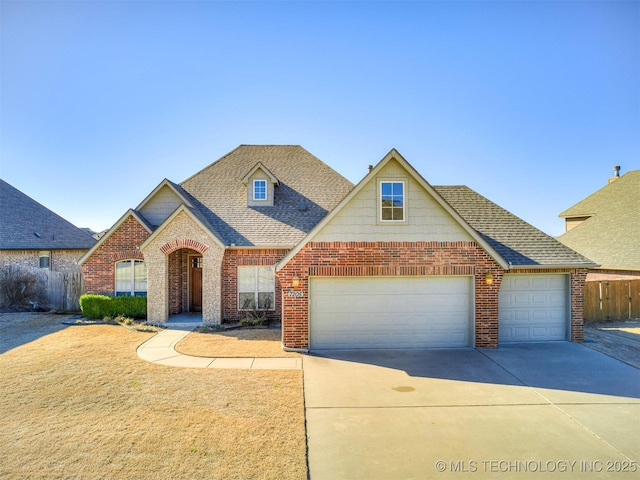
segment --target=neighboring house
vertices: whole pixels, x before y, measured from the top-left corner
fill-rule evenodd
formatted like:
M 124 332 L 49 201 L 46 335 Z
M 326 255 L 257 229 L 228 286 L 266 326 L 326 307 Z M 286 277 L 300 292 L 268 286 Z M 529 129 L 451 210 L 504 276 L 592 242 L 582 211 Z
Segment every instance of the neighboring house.
M 432 187 L 397 151 L 393 150 L 275 267 L 283 292 L 283 347 L 292 349 L 470 347 L 496 347 L 503 342 L 570 340 L 583 341 L 582 294 L 587 271 L 594 263 L 464 186 Z
M 351 183 L 300 146 L 254 146 L 242 145 L 180 184 L 165 180 L 144 199 L 138 207 L 125 213 L 82 259 L 87 292 L 114 295 L 148 295 L 148 321 L 163 323 L 172 315 L 184 312 L 202 312 L 203 323 L 237 322 L 250 310 L 266 310 L 270 318 L 279 321 L 281 317 L 281 299 L 280 286 L 274 274 L 274 266 L 354 187 Z
M 564 211 L 559 216 L 565 219 L 565 233 L 558 237 L 559 241 L 599 264 L 598 268 L 591 269 L 586 280 L 611 280 L 640 278 L 640 170 L 630 171 L 620 177 L 616 168 L 616 174 L 606 186 Z
M 4 181 L 0 179 L 0 267 L 11 264 L 48 269 L 61 272 L 80 271 L 79 260 L 97 241 L 87 231 L 76 227 L 61 217 Z
M 239 321 L 248 309 L 265 309 L 283 325 L 283 347 L 287 349 L 470 347 L 497 347 L 500 342 L 567 340 L 582 341 L 582 291 L 587 270 L 595 264 L 466 187 L 432 187 L 393 149 L 356 187 L 299 146 L 241 146 L 180 184 L 165 180 L 134 209 L 128 211 L 82 259 L 88 291 L 113 295 L 148 295 L 148 321 L 164 323 L 172 314 L 201 310 L 204 324 Z

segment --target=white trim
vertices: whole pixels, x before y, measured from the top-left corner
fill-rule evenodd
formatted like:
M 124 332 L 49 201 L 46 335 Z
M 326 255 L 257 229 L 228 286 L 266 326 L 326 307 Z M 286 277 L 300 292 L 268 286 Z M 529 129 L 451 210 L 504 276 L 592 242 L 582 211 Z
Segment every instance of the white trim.
M 373 179 L 377 176 L 382 169 L 390 160 L 395 159 L 453 218 L 499 265 L 506 270 L 511 269 L 510 264 L 461 217 L 414 168 L 394 149 L 392 149 L 351 191 L 348 195 L 309 232 L 302 241 L 297 244 L 276 266 L 276 271 L 280 270 L 308 243 L 315 237 L 322 228 L 336 216 L 338 212 L 344 208 L 351 200 L 357 194 Z M 545 268 L 553 268 L 551 265 Z
M 402 225 L 408 223 L 408 215 L 407 200 L 408 196 L 407 187 L 408 181 L 404 178 L 381 177 L 377 179 L 378 188 L 377 191 L 377 202 L 378 218 L 377 223 L 380 225 Z M 382 183 L 394 184 L 392 183 L 401 183 L 403 192 L 402 197 L 403 204 L 402 209 L 403 216 L 402 220 L 393 220 L 395 219 L 387 220 L 382 218 Z
M 252 196 L 253 200 L 256 201 L 268 201 L 268 191 L 267 180 L 265 179 L 254 179 L 253 181 Z M 256 195 L 256 184 L 259 182 L 264 184 L 264 198 L 257 198 Z

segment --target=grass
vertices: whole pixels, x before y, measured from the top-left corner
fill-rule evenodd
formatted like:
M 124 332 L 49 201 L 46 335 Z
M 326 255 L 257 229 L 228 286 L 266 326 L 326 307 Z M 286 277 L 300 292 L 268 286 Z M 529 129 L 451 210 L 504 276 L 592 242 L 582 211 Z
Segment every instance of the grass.
M 247 328 L 221 332 L 203 333 L 193 332 L 176 345 L 175 349 L 179 352 L 186 355 L 206 357 L 295 357 L 301 354 L 283 351 L 281 347 L 281 329 Z
M 0 479 L 40 478 L 127 479 L 163 478 L 216 479 L 307 479 L 306 449 L 301 371 L 285 371 L 190 369 L 165 367 L 141 361 L 135 354 L 136 346 L 153 335 L 114 326 L 97 325 L 66 328 L 11 349 L 0 355 L 0 410 L 2 417 L 0 424 Z

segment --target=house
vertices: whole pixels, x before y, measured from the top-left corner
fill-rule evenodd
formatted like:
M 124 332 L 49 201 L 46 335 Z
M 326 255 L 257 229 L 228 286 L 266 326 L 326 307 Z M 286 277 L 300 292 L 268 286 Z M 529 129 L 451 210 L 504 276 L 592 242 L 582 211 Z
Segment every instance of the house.
M 162 323 L 175 313 L 201 311 L 204 324 L 238 321 L 250 309 L 269 311 L 271 318 L 282 322 L 284 349 L 471 347 L 496 347 L 501 342 L 569 340 L 582 341 L 582 290 L 587 270 L 595 264 L 464 186 L 433 187 L 395 150 L 390 151 L 356 187 L 300 146 L 254 146 L 242 145 L 178 185 L 166 179 L 135 208 L 127 211 L 81 260 L 88 291 L 113 295 L 147 295 L 149 321 Z
M 398 152 L 393 150 L 277 264 L 276 270 L 283 293 L 282 319 L 284 348 L 292 350 L 358 348 L 495 347 L 500 343 L 527 341 L 583 340 L 582 293 L 587 271 L 594 263 L 464 186 L 433 187 Z
M 179 184 L 164 179 L 137 207 L 126 212 L 81 260 L 88 292 L 112 295 L 146 295 L 148 299 L 148 322 L 165 323 L 171 315 L 186 312 L 201 312 L 203 322 L 210 325 L 238 321 L 248 312 L 256 309 L 266 311 L 271 319 L 281 319 L 281 294 L 274 267 L 354 187 L 351 183 L 300 146 L 270 146 L 242 145 Z
M 559 216 L 565 219 L 565 233 L 558 237 L 559 241 L 596 262 L 599 266 L 590 269 L 586 280 L 584 296 L 585 321 L 623 320 L 631 318 L 640 318 L 640 234 L 640 170 L 630 171 L 623 175 L 619 175 L 620 167 L 616 165 L 614 177 L 609 179 L 609 183 L 581 201 L 564 211 Z
M 95 243 L 95 239 L 85 230 L 76 227 L 69 222 L 20 191 L 0 178 L 0 267 L 13 264 L 30 267 L 36 267 L 61 272 L 80 271 L 79 260 Z
M 615 167 L 615 175 L 609 183 L 592 194 L 561 213 L 560 217 L 565 219 L 565 233 L 558 237 L 559 241 L 594 261 L 601 266 L 590 270 L 587 280 L 595 280 L 640 279 L 640 170 L 630 171 L 623 175 L 619 176 L 619 167 Z

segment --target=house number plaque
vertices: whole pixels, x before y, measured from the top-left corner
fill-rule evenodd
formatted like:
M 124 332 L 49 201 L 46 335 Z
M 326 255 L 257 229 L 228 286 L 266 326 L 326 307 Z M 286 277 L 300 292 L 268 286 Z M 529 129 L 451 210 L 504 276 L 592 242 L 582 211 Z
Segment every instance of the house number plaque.
M 302 298 L 303 296 L 303 291 L 294 291 L 290 290 L 289 292 L 288 290 L 288 296 L 291 297 L 298 298 Z

